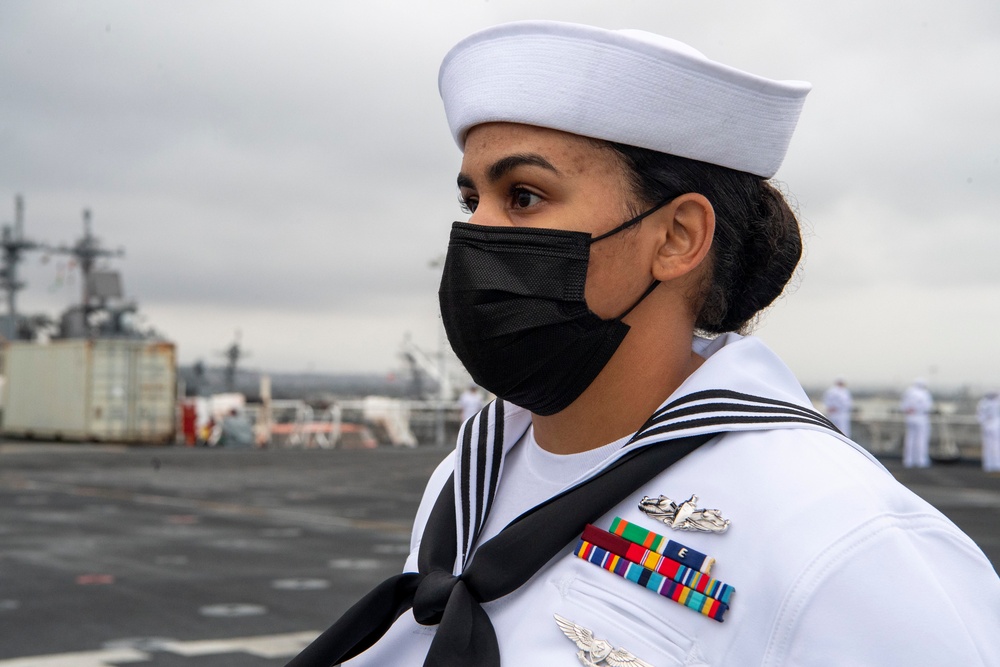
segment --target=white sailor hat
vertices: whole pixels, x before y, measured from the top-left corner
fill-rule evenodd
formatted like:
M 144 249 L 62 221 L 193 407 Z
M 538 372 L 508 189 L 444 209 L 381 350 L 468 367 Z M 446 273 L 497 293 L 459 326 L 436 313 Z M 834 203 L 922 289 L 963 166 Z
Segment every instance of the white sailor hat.
M 446 54 L 439 72 L 439 86 L 451 132 L 461 149 L 469 129 L 477 124 L 500 121 L 530 124 L 695 159 L 770 178 L 781 164 L 810 85 L 806 82 L 769 80 L 713 61 L 681 42 L 636 29 L 615 31 L 583 25 L 548 21 L 523 21 L 493 26 L 464 38 Z

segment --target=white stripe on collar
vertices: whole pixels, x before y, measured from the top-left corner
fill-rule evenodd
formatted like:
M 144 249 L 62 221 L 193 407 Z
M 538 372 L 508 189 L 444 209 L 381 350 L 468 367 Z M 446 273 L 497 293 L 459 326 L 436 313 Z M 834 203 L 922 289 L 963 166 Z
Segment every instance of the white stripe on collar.
M 842 435 L 826 417 L 814 410 L 789 369 L 758 339 L 728 333 L 716 340 L 695 339 L 694 349 L 709 359 L 680 386 L 620 450 L 571 485 L 575 486 L 595 476 L 627 453 L 652 444 L 699 434 L 757 430 L 800 429 L 824 431 L 848 443 L 881 467 L 868 452 Z M 456 564 L 456 574 L 464 568 L 481 532 L 501 478 L 505 453 L 523 436 L 531 422 L 531 412 L 497 399 L 463 425 L 457 448 L 455 477 L 456 519 L 459 558 Z

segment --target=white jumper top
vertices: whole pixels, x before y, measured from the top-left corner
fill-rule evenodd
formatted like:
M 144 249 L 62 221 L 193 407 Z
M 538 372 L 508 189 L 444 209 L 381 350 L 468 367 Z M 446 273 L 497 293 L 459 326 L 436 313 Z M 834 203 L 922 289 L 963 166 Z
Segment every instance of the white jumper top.
M 901 485 L 861 447 L 814 424 L 772 424 L 749 417 L 702 425 L 692 422 L 684 433 L 727 431 L 644 484 L 595 524 L 606 531 L 615 515 L 716 558 L 712 576 L 736 588 L 728 612 L 720 623 L 575 556 L 571 543 L 518 591 L 483 606 L 496 629 L 503 665 L 579 666 L 578 647 L 563 634 L 552 616 L 558 614 L 654 667 L 687 666 L 733 667 L 886 665 L 987 667 L 1000 664 L 1000 579 L 978 547 L 943 515 Z M 790 372 L 759 339 L 728 334 L 713 341 L 695 340 L 695 350 L 708 359 L 666 402 L 706 389 L 725 389 L 809 407 L 810 403 Z M 375 646 L 345 666 L 421 666 L 435 628 L 418 625 L 407 611 Z M 638 511 L 639 498 L 665 495 L 678 502 L 694 494 L 701 508 L 719 509 L 732 526 L 723 534 L 674 531 Z M 433 474 L 417 516 L 406 570 L 415 570 L 422 529 L 441 487 L 461 464 L 461 456 L 450 456 Z M 507 453 L 525 432 L 531 417 L 520 408 L 506 406 L 503 445 Z M 591 475 L 609 464 L 623 451 L 620 447 L 580 477 Z M 501 498 L 505 479 L 502 466 L 497 472 Z M 464 503 L 456 502 L 459 527 Z M 475 498 L 464 504 L 479 512 Z
M 1000 395 L 985 396 L 977 403 L 977 419 L 984 430 L 995 430 L 1000 429 Z
M 900 403 L 900 408 L 905 414 L 907 419 L 926 419 L 933 407 L 933 399 L 929 391 L 923 386 L 914 384 L 907 388 L 902 395 Z
M 505 482 L 498 488 L 494 503 L 485 524 L 478 545 L 499 533 L 505 526 L 525 511 L 567 488 L 570 484 L 601 463 L 625 443 L 627 437 L 599 448 L 575 454 L 565 455 L 551 453 L 541 448 L 534 437 L 534 428 L 529 426 L 524 435 L 505 456 L 503 469 Z
M 846 413 L 850 413 L 853 405 L 852 397 L 850 392 L 846 387 L 838 385 L 834 385 L 827 389 L 823 396 L 822 400 L 827 413 L 832 416 Z

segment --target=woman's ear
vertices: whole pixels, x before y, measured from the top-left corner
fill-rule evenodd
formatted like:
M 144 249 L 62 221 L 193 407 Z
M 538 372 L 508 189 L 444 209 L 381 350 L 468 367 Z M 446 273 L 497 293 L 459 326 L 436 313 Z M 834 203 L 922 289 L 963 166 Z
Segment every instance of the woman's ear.
M 668 205 L 652 216 L 658 226 L 658 243 L 651 268 L 652 276 L 663 283 L 688 276 L 700 266 L 709 252 L 714 237 L 715 223 L 714 208 L 707 198 L 697 193 L 686 193 L 676 198 Z

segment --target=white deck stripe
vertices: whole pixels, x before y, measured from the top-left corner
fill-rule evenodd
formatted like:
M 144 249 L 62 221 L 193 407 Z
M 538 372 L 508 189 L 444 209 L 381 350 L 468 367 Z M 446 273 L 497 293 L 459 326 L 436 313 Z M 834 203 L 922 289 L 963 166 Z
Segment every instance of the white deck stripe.
M 159 650 L 189 657 L 227 653 L 245 653 L 265 658 L 291 657 L 297 654 L 320 634 L 319 630 L 284 634 L 182 642 L 164 642 L 158 645 Z M 128 648 L 12 658 L 0 661 L 0 667 L 114 667 L 111 663 L 142 662 L 152 659 L 150 653 Z
M 223 653 L 243 652 L 265 658 L 272 658 L 296 655 L 319 635 L 319 630 L 289 634 L 227 639 L 180 642 L 163 642 L 162 649 L 189 657 Z
M 146 661 L 151 657 L 147 654 L 133 649 L 113 649 L 106 650 L 66 653 L 53 655 L 24 657 L 5 660 L 0 660 L 0 667 L 113 667 L 109 661 L 117 663 Z

